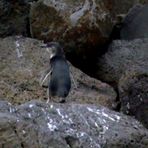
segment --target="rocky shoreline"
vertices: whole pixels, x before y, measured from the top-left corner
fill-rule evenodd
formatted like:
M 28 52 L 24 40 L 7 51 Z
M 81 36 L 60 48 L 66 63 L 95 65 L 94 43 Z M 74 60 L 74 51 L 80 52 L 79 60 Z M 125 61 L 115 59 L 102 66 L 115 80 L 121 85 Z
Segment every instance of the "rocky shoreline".
M 1 0 L 0 5 L 0 57 L 1 61 L 0 66 L 0 131 L 0 147 L 16 147 L 25 148 L 32 147 L 36 148 L 40 147 L 67 148 L 78 148 L 82 147 L 89 148 L 120 148 L 147 148 L 148 146 L 148 49 L 148 0 L 142 0 L 121 1 L 115 0 L 111 1 L 83 0 L 74 1 L 60 0 L 15 0 L 13 3 L 8 0 Z M 58 97 L 54 98 L 46 105 L 47 98 L 46 89 L 39 85 L 41 78 L 49 65 L 49 60 L 50 54 L 42 46 L 42 44 L 51 41 L 56 41 L 62 44 L 66 57 L 69 62 L 70 70 L 74 77 L 77 87 L 77 89 L 72 82 L 72 87 L 65 103 L 60 105 Z

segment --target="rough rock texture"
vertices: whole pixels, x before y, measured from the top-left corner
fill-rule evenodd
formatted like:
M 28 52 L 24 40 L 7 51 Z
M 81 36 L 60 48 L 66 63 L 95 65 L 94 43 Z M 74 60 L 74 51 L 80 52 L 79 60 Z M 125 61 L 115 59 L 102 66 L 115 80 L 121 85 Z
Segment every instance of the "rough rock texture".
M 10 103 L 0 101 L 0 105 L 4 107 L 3 108 L 0 113 L 0 147 L 9 147 L 26 148 L 31 147 L 38 148 L 36 147 L 65 148 L 81 148 L 83 147 L 88 148 L 92 147 L 93 148 L 119 148 L 123 148 L 127 147 L 134 148 L 147 148 L 148 144 L 148 131 L 136 120 L 122 114 L 111 111 L 103 107 L 99 106 L 74 104 L 46 104 L 42 102 L 36 101 L 32 101 L 27 103 L 20 106 L 13 107 Z
M 10 10 L 11 10 L 11 6 L 9 2 L 7 1 L 9 0 L 1 0 L 0 3 L 0 17 L 4 16 L 5 14 L 7 16 Z
M 34 99 L 46 99 L 47 97 L 46 93 L 46 89 L 41 87 L 39 84 L 41 78 L 46 75 L 44 73 L 49 66 L 49 59 L 50 55 L 45 48 L 41 48 L 42 42 L 34 39 L 26 38 L 19 36 L 15 37 L 9 37 L 4 39 L 0 39 L 0 57 L 1 61 L 0 68 L 0 97 L 10 101 L 11 103 L 18 104 Z M 69 95 L 66 100 L 68 102 L 74 102 L 87 103 L 100 104 L 111 108 L 114 106 L 113 102 L 115 102 L 116 94 L 113 89 L 108 85 L 95 79 L 91 78 L 76 68 L 70 65 L 70 69 L 73 75 L 76 85 L 77 83 L 77 88 L 74 87 L 73 84 Z M 51 100 L 58 102 L 59 97 Z
M 140 3 L 143 4 L 148 4 L 148 0 L 140 0 Z
M 67 1 L 67 0 L 40 0 L 37 2 L 32 4 L 30 15 L 30 28 L 32 36 L 39 39 L 43 39 L 47 41 L 57 40 L 63 43 L 65 47 L 67 54 L 72 53 L 72 56 L 69 55 L 71 59 L 78 65 L 87 65 L 80 62 L 86 61 L 90 61 L 87 63 L 91 63 L 95 58 L 97 53 L 103 53 L 102 45 L 108 41 L 112 28 L 115 23 L 117 14 L 126 14 L 131 7 L 138 1 L 136 0 L 132 0 L 128 1 L 126 0 L 122 1 L 114 0 L 110 1 L 106 0 L 97 1 L 99 0 L 76 0 L 78 1 L 71 0 Z M 75 57 L 78 57 L 76 62 Z M 91 64 L 90 68 L 93 66 Z M 85 69 L 88 67 L 84 67 Z
M 118 88 L 119 86 L 119 95 L 121 99 L 121 110 L 125 113 L 130 114 L 128 115 L 133 115 L 139 120 L 148 128 L 148 62 L 147 65 L 134 66 L 126 70 L 125 74 L 123 74 L 119 81 Z
M 80 44 L 86 48 L 88 46 L 92 48 L 93 45 L 101 44 L 105 40 L 109 37 L 112 27 L 114 24 L 113 20 L 116 21 L 116 15 L 124 13 L 125 14 L 137 1 L 133 0 L 129 1 L 121 1 L 113 0 L 111 3 L 106 0 L 101 1 L 91 0 L 82 0 L 76 1 L 68 0 L 70 1 L 62 0 L 58 1 L 50 0 L 40 0 L 37 2 L 32 4 L 30 15 L 32 35 L 34 37 L 51 41 L 52 40 L 64 40 L 65 42 L 70 41 L 66 44 L 72 44 L 73 48 L 73 41 L 76 45 L 78 51 Z
M 11 35 L 19 35 L 19 34 L 27 36 L 29 35 L 29 12 L 30 6 L 28 2 L 30 1 L 20 0 L 13 0 L 13 2 L 9 0 L 1 0 L 0 3 L 0 37 L 5 37 Z
M 119 92 L 119 97 L 121 101 L 121 107 L 123 112 L 129 114 L 134 115 L 140 120 L 148 127 L 148 107 L 147 109 L 148 103 L 148 39 L 136 39 L 132 41 L 122 41 L 118 40 L 113 42 L 108 51 L 99 61 L 98 68 L 98 75 L 101 79 L 102 80 L 111 83 L 117 87 Z
M 148 5 L 137 5 L 131 9 L 123 22 L 123 24 L 120 35 L 121 37 L 121 39 L 132 40 L 130 39 L 141 38 L 148 38 Z
M 148 57 L 148 49 L 147 51 L 148 45 L 148 39 L 136 39 L 132 41 L 125 41 L 119 40 L 113 41 L 113 42 L 110 46 L 107 53 L 100 59 L 99 58 L 98 67 L 98 76 L 105 81 L 110 82 L 118 84 L 118 82 L 122 75 L 123 74 L 127 71 L 126 70 L 136 66 L 136 67 L 140 66 L 139 67 L 143 66 L 143 70 L 141 71 L 147 71 Z

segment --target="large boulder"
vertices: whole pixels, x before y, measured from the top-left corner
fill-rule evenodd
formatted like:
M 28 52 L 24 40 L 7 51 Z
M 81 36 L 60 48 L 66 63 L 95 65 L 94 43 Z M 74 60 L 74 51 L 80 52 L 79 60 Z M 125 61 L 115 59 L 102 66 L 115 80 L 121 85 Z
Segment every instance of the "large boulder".
M 40 0 L 33 3 L 31 7 L 30 14 L 30 28 L 32 37 L 45 40 L 46 41 L 58 41 L 63 43 L 67 54 L 70 60 L 78 66 L 81 66 L 85 70 L 89 68 L 93 70 L 97 54 L 102 54 L 104 51 L 104 45 L 108 43 L 111 32 L 114 25 L 116 21 L 117 16 L 121 14 L 126 14 L 133 5 L 137 3 L 137 0 L 129 0 L 131 1 L 126 0 L 122 1 L 114 0 L 110 1 L 106 0 L 97 1 L 99 0 L 78 0 L 76 1 L 72 0 L 66 1 L 68 0 L 61 0 L 57 1 L 53 0 Z
M 132 115 L 133 115 L 139 120 L 148 128 L 148 64 L 143 64 L 139 66 L 134 66 L 126 70 L 126 71 L 122 76 L 120 79 L 118 84 L 119 94 L 121 101 L 121 111 L 127 114 Z
M 132 41 L 122 41 L 118 40 L 113 42 L 108 50 L 108 52 L 99 60 L 98 67 L 98 77 L 104 81 L 105 81 L 113 85 L 118 89 L 120 101 L 121 101 L 121 110 L 125 113 L 127 113 L 131 115 L 134 115 L 140 120 L 148 127 L 148 113 L 147 115 L 148 109 L 147 110 L 148 102 L 148 39 L 136 39 Z M 142 114 L 144 116 L 139 116 Z
M 130 40 L 138 38 L 148 38 L 148 18 L 147 20 L 148 16 L 148 5 L 137 5 L 131 9 L 125 18 L 123 22 L 123 23 L 120 35 L 121 39 L 128 40 Z
M 106 54 L 101 57 L 103 58 L 98 59 L 98 71 L 97 75 L 104 81 L 117 85 L 119 80 L 121 77 L 126 71 L 126 70 L 136 66 L 137 67 L 143 67 L 143 70 L 147 71 L 148 55 L 148 49 L 147 51 L 148 45 L 148 39 L 134 39 L 136 40 L 129 41 L 119 40 L 113 41 L 113 42 L 110 46 L 107 53 Z
M 39 83 L 41 78 L 45 75 L 45 71 L 49 68 L 49 59 L 50 55 L 45 48 L 41 48 L 42 44 L 42 41 L 37 40 L 29 38 L 25 38 L 20 36 L 15 37 L 9 37 L 4 39 L 0 39 L 0 57 L 1 61 L 0 68 L 0 98 L 3 98 L 14 104 L 18 104 L 34 99 L 39 99 L 43 100 L 47 98 L 46 89 L 42 88 Z M 77 88 L 72 83 L 72 87 L 69 95 L 66 100 L 66 102 L 73 102 L 99 104 L 112 108 L 116 99 L 116 94 L 112 87 L 107 84 L 92 78 L 88 76 L 81 71 L 69 64 L 70 66 L 70 70 L 74 78 Z M 58 102 L 60 98 L 55 98 L 50 101 Z
M 3 109 L 0 113 L 0 147 L 13 147 L 22 148 L 35 147 L 68 148 L 83 148 L 81 147 L 90 148 L 98 148 L 102 147 L 107 148 L 123 148 L 127 147 L 134 148 L 147 148 L 148 144 L 148 132 L 139 122 L 132 118 L 116 112 L 112 111 L 100 106 L 97 107 L 92 105 L 68 104 L 46 104 L 42 102 L 36 101 L 32 101 L 22 105 L 18 106 L 13 106 L 9 103 L 0 101 L 0 106 L 4 105 L 6 109 Z
M 93 50 L 93 46 L 95 47 L 99 44 L 101 45 L 108 39 L 111 32 L 113 26 L 116 20 L 116 16 L 120 14 L 126 14 L 133 5 L 138 2 L 134 0 L 128 1 L 121 1 L 113 0 L 111 3 L 106 0 L 101 1 L 83 0 L 76 1 L 68 0 L 70 1 L 62 0 L 58 1 L 50 0 L 40 0 L 33 3 L 31 7 L 30 16 L 30 23 L 31 33 L 33 37 L 50 41 L 55 40 L 64 41 L 65 45 L 68 45 L 72 47 L 77 47 L 74 49 L 78 50 L 83 48 Z

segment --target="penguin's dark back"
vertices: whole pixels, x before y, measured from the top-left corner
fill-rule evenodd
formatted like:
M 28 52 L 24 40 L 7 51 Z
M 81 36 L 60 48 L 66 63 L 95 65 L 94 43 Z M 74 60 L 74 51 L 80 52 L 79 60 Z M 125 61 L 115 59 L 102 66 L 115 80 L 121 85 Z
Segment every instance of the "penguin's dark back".
M 68 94 L 70 90 L 71 86 L 70 74 L 69 70 L 69 66 L 65 58 L 63 57 L 53 57 L 55 58 L 51 59 L 50 63 L 51 65 L 52 71 L 49 84 L 49 92 L 51 96 L 53 96 L 66 97 Z

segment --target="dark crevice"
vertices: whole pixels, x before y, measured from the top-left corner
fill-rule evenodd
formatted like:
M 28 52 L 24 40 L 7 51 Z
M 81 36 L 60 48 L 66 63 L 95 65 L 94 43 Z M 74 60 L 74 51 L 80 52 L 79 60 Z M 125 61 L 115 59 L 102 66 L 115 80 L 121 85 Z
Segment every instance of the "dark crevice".
M 118 90 L 118 87 L 116 86 L 116 84 L 110 84 L 109 82 L 108 84 L 113 87 L 115 92 L 115 91 L 117 96 L 116 96 L 116 100 L 115 101 L 116 101 L 116 107 L 114 109 L 116 111 L 120 112 L 121 109 L 121 101 L 120 101 L 119 90 Z M 107 82 L 106 82 L 107 83 Z
M 99 58 L 107 52 L 110 45 L 114 40 L 120 39 L 120 32 L 123 24 L 121 23 L 123 22 L 119 22 L 115 24 L 109 37 L 109 39 L 104 45 L 96 47 L 96 49 L 92 51 L 87 53 L 85 51 L 85 59 L 82 58 L 82 54 L 79 53 L 77 56 L 74 49 L 72 53 L 66 53 L 66 56 L 69 61 L 76 67 L 82 70 L 82 71 L 90 76 L 100 80 L 100 81 L 105 82 L 100 78 L 98 77 L 97 72 L 98 68 L 97 63 Z M 116 106 L 114 110 L 116 111 L 120 111 L 121 106 L 121 102 L 120 101 L 118 89 L 116 84 L 112 84 L 107 82 L 104 83 L 106 83 L 113 87 L 117 95 L 116 100 L 117 105 Z
M 24 148 L 25 148 L 23 143 L 21 141 L 21 147 Z
M 80 148 L 81 147 L 79 141 L 79 139 L 71 136 L 68 136 L 64 138 L 67 144 L 70 148 Z
M 67 52 L 66 54 L 66 58 L 76 67 L 82 70 L 82 71 L 90 76 L 98 79 L 97 72 L 98 68 L 97 63 L 99 58 L 107 52 L 109 47 L 113 40 L 121 39 L 120 38 L 120 32 L 123 24 L 121 22 L 115 24 L 110 34 L 109 38 L 104 44 L 100 45 L 99 44 L 95 46 L 89 47 L 82 47 L 87 50 L 85 50 L 83 54 L 83 50 L 82 53 L 76 53 L 76 51 L 75 49 L 71 49 L 71 52 Z M 85 56 L 84 58 L 82 57 Z
M 97 66 L 98 58 L 105 53 L 106 53 L 106 52 L 108 48 L 108 42 L 107 44 L 102 46 L 95 47 L 93 48 L 97 48 L 92 51 L 90 48 L 90 51 L 87 53 L 83 52 L 85 53 L 78 53 L 78 54 L 74 51 L 67 53 L 66 52 L 66 56 L 67 60 L 68 60 L 76 67 L 80 69 L 85 73 L 92 77 L 97 78 L 96 71 L 97 73 Z
M 70 147 L 68 148 L 72 148 L 71 144 L 68 138 L 69 137 L 65 137 L 66 144 Z

